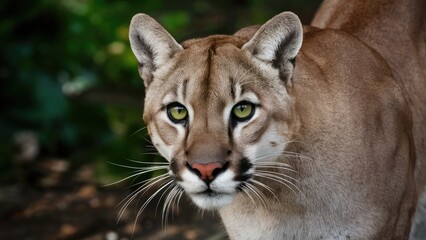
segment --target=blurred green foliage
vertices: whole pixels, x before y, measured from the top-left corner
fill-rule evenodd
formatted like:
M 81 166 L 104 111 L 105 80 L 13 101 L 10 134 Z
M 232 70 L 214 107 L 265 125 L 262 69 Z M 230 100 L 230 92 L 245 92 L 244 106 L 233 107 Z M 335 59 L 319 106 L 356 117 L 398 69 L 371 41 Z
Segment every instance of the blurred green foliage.
M 40 142 L 40 152 L 37 156 L 36 161 L 47 158 L 60 158 L 69 160 L 74 170 L 86 162 L 98 166 L 99 179 L 104 180 L 119 173 L 116 167 L 107 162 L 113 162 L 131 165 L 127 158 L 143 161 L 159 160 L 153 155 L 146 155 L 149 143 L 141 120 L 143 100 L 143 85 L 137 72 L 137 63 L 128 44 L 128 25 L 132 16 L 140 12 L 148 13 L 159 21 L 178 41 L 217 33 L 230 34 L 244 26 L 263 23 L 275 14 L 288 10 L 297 13 L 304 23 L 308 24 L 320 2 L 319 0 L 289 0 L 285 1 L 259 0 L 178 1 L 150 0 L 113 1 L 109 0 L 44 0 L 24 1 L 2 0 L 0 4 L 0 52 L 0 179 L 11 181 L 16 180 L 16 152 L 13 139 L 16 134 L 23 131 L 32 131 Z

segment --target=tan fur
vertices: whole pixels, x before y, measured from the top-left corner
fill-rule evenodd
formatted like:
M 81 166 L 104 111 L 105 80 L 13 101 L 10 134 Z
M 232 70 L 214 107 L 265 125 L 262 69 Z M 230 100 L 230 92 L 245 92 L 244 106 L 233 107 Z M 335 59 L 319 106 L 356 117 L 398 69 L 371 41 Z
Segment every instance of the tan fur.
M 426 59 L 426 0 L 407 0 L 403 1 L 391 0 L 365 0 L 353 1 L 328 0 L 323 3 L 311 25 L 323 28 L 331 28 L 343 30 L 359 38 L 383 57 L 389 65 L 395 79 L 406 97 L 413 115 L 413 131 L 415 142 L 417 159 L 416 176 L 416 181 L 419 191 L 423 189 L 426 183 Z
M 292 13 L 282 13 L 264 25 L 242 29 L 233 36 L 220 35 L 187 41 L 178 46 L 160 25 L 146 15 L 136 15 L 132 21 L 130 34 L 133 50 L 140 60 L 142 76 L 148 76 L 144 115 L 154 144 L 165 158 L 170 161 L 175 179 L 199 206 L 218 209 L 231 239 L 407 239 L 415 202 L 414 175 L 415 152 L 412 131 L 412 115 L 399 76 L 390 63 L 371 47 L 345 32 L 306 27 L 303 36 L 303 45 L 299 52 L 301 40 L 300 22 Z M 203 183 L 187 169 L 187 165 L 194 163 L 229 163 L 229 170 L 217 176 L 217 188 L 226 193 L 222 199 L 199 198 L 197 194 L 205 189 Z M 229 116 L 231 107 L 239 101 L 238 95 L 260 103 L 253 119 L 230 130 Z M 252 162 L 254 175 L 252 185 L 258 189 L 251 193 L 235 191 L 238 181 L 225 177 L 241 170 L 244 158 Z M 164 112 L 167 104 L 176 101 L 184 105 L 189 113 L 187 125 L 172 124 Z M 146 52 L 159 46 L 145 44 L 161 38 L 161 46 L 168 46 L 165 50 L 147 57 Z M 255 174 L 263 172 L 277 176 L 285 176 L 281 182 Z M 152 27 L 145 29 L 139 24 L 148 21 Z M 268 170 L 261 165 L 264 158 L 268 160 Z M 293 166 L 297 173 L 281 166 Z M 295 67 L 290 63 L 297 52 Z M 262 155 L 262 151 L 276 153 L 280 154 Z M 264 43 L 278 44 L 272 47 Z
M 363 0 L 350 2 L 335 0 L 325 0 L 313 20 L 312 25 L 323 28 L 341 29 L 359 38 L 379 53 L 385 60 L 389 66 L 396 81 L 403 92 L 412 113 L 413 125 L 412 132 L 415 144 L 416 162 L 415 174 L 417 194 L 426 193 L 426 75 L 426 1 L 420 0 L 408 0 L 404 1 L 388 0 L 379 0 L 373 1 Z M 422 200 L 419 204 L 417 212 L 416 226 L 412 230 L 412 239 L 422 238 L 421 233 L 425 226 L 425 217 L 420 214 L 422 207 L 426 202 Z

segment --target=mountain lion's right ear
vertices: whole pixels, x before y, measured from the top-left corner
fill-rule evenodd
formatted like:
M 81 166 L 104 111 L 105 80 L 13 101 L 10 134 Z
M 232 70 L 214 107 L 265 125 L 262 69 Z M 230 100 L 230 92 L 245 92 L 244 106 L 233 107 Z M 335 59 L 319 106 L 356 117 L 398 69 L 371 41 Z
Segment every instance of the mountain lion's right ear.
M 132 18 L 129 30 L 129 37 L 131 48 L 139 63 L 139 72 L 147 88 L 153 79 L 153 72 L 159 67 L 167 63 L 173 56 L 176 52 L 183 50 L 182 46 L 177 43 L 176 41 L 159 23 L 149 16 L 145 14 L 137 14 Z
M 294 13 L 288 12 L 284 12 L 277 15 L 262 25 L 249 42 L 248 42 L 241 48 L 249 51 L 255 57 L 270 64 L 279 70 L 280 78 L 286 81 L 290 81 L 295 64 L 295 59 L 302 45 L 303 29 L 302 25 L 298 17 Z

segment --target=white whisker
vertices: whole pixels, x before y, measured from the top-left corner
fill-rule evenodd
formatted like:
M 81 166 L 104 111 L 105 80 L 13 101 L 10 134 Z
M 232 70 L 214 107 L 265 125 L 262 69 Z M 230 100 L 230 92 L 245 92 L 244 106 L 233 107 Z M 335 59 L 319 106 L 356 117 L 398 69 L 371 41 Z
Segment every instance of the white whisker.
M 290 172 L 292 172 L 298 174 L 300 173 L 296 170 L 292 168 L 280 166 L 278 165 L 263 165 L 261 166 L 255 165 L 255 168 L 258 169 L 262 170 L 267 169 L 273 169 L 284 170 Z
M 144 180 L 140 182 L 138 182 L 133 184 L 134 181 L 132 181 L 131 185 L 128 187 L 130 188 L 143 184 L 144 184 L 150 181 L 154 181 L 154 180 L 159 178 L 162 177 L 169 177 L 169 173 L 164 173 L 155 177 L 153 177 L 149 179 Z
M 147 162 L 134 160 L 130 159 L 125 159 L 128 161 L 140 164 L 153 165 L 169 165 L 169 163 L 167 162 Z
M 257 162 L 253 164 L 256 166 L 274 166 L 285 167 L 290 169 L 294 169 L 294 167 L 290 164 L 282 162 L 277 161 L 275 162 L 270 161 L 267 161 L 263 162 Z
M 131 137 L 138 133 L 139 132 L 147 128 L 147 126 L 143 127 L 137 130 L 132 134 L 130 135 Z
M 147 142 L 151 144 L 152 145 L 154 145 L 150 140 L 144 137 L 143 139 Z
M 172 211 L 173 211 L 172 214 L 172 220 L 174 220 L 174 216 L 173 214 L 175 211 L 178 215 L 179 213 L 179 208 L 180 198 L 184 191 L 184 190 L 179 187 L 178 186 L 178 191 L 174 200 L 174 203 Z
M 169 214 L 169 211 L 172 204 L 172 202 L 178 191 L 178 187 L 176 186 L 174 186 L 172 190 L 169 193 L 167 197 L 163 206 L 162 216 L 162 220 L 164 228 L 168 227 L 167 226 L 167 222 Z
M 141 170 L 136 173 L 122 179 L 112 183 L 104 185 L 103 187 L 106 187 L 120 183 L 134 177 L 142 175 L 146 173 L 152 172 L 158 170 L 166 169 L 169 167 L 154 167 L 150 168 L 146 168 L 146 169 L 135 168 Z M 132 169 L 136 169 L 134 168 L 132 167 Z M 130 168 L 129 166 L 128 168 Z
M 138 154 L 141 155 L 147 155 L 160 156 L 161 158 L 162 155 L 160 153 L 156 152 L 145 152 L 143 153 Z
M 159 166 L 145 167 L 131 166 L 119 164 L 111 162 L 107 162 L 110 164 L 121 167 L 131 169 L 141 170 L 151 168 L 167 168 L 166 164 L 165 166 Z
M 133 196 L 134 194 L 135 193 L 143 188 L 152 182 L 160 178 L 166 179 L 168 176 L 169 178 L 168 173 L 166 173 L 155 177 L 142 181 L 130 186 L 129 188 L 142 184 L 141 186 L 140 186 L 135 190 L 118 203 L 117 206 L 121 205 L 121 204 L 129 198 Z
M 184 190 L 180 188 L 179 187 L 180 192 L 177 200 L 177 206 L 181 205 L 180 204 L 180 201 L 184 193 Z M 179 208 L 176 209 L 179 211 Z M 177 212 L 178 214 L 180 213 L 178 212 Z
M 250 193 L 251 190 L 246 187 L 247 186 L 242 186 L 241 189 L 251 200 L 257 209 L 258 207 L 256 201 L 254 200 Z
M 299 181 L 295 178 L 283 173 L 270 171 L 262 170 L 256 171 L 259 173 L 265 173 L 274 175 L 274 174 L 282 176 L 294 181 L 297 183 L 299 183 Z
M 313 160 L 312 158 L 302 155 L 298 153 L 295 153 L 287 151 L 283 151 L 282 153 L 275 154 L 271 154 L 258 157 L 253 160 L 255 163 L 259 162 L 259 160 L 275 156 L 293 157 L 304 158 L 311 160 Z
M 309 159 L 309 160 L 313 160 L 313 158 L 303 155 L 300 153 L 288 151 L 284 151 L 281 153 L 285 156 L 291 155 L 296 156 L 300 158 Z
M 159 182 L 167 179 L 170 176 L 166 175 L 168 176 L 161 177 L 153 181 L 153 179 L 149 179 L 152 180 L 147 182 L 141 186 L 136 190 L 120 202 L 118 205 L 125 201 L 119 212 L 119 215 L 118 220 L 119 222 L 125 210 L 130 204 L 138 195 L 142 195 L 149 189 L 154 185 Z M 139 193 L 144 192 L 141 194 Z
M 306 201 L 307 201 L 307 199 L 306 197 L 300 189 L 299 187 L 289 180 L 286 179 L 276 175 L 276 173 L 272 174 L 270 173 L 256 172 L 256 173 L 252 175 L 256 176 L 261 177 L 275 181 L 280 183 L 284 185 L 290 189 L 296 196 L 298 195 L 294 190 L 293 188 L 288 185 L 290 185 L 297 189 L 299 193 L 303 196 Z
M 279 199 L 274 192 L 274 190 L 272 188 L 265 184 L 254 179 L 251 179 L 251 180 L 253 183 L 258 185 L 264 188 L 273 195 L 274 198 L 279 202 L 281 201 Z
M 139 218 L 141 214 L 152 200 L 153 198 L 165 188 L 174 182 L 173 180 L 170 180 L 163 185 L 153 194 L 146 200 L 139 210 L 136 216 L 133 227 L 133 232 L 135 229 L 137 221 Z
M 247 188 L 251 190 L 260 201 L 261 203 L 265 209 L 267 208 L 266 197 L 266 196 L 253 185 L 247 182 L 246 185 Z
M 162 199 L 167 192 L 168 192 L 168 196 L 170 193 L 176 186 L 170 185 L 161 195 L 157 202 L 155 210 L 155 214 L 157 214 L 158 209 L 159 205 L 160 204 Z M 163 207 L 166 202 L 167 197 L 166 196 L 165 202 L 163 203 Z

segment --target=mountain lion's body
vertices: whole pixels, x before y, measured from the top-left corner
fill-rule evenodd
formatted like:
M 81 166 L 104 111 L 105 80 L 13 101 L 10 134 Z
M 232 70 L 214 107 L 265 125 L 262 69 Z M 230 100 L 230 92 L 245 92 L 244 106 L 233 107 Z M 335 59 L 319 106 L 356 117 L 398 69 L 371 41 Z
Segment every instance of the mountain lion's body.
M 298 17 L 290 13 L 281 13 L 262 26 L 242 29 L 233 36 L 218 35 L 184 42 L 180 45 L 153 19 L 143 14 L 136 15 L 131 22 L 130 39 L 133 50 L 140 64 L 140 73 L 145 82 L 146 92 L 144 116 L 153 142 L 159 151 L 170 163 L 170 175 L 198 206 L 207 209 L 218 209 L 231 239 L 407 239 L 416 198 L 414 179 L 415 158 L 424 159 L 424 141 L 425 98 L 426 82 L 424 78 L 425 42 L 417 41 L 417 52 L 410 48 L 413 43 L 397 37 L 399 46 L 387 45 L 394 35 L 384 29 L 383 35 L 367 34 L 364 43 L 349 34 L 335 30 L 323 30 L 307 27 L 303 31 Z M 339 5 L 326 2 L 313 22 L 322 27 L 340 27 L 339 23 L 332 16 L 337 15 L 346 23 L 345 16 L 355 20 L 361 18 L 348 14 L 343 16 L 333 12 Z M 386 55 L 397 48 L 408 48 L 409 53 Z M 353 10 L 369 6 L 358 0 L 359 5 L 351 4 Z M 414 61 L 404 54 L 416 54 Z M 349 31 L 364 40 L 361 33 Z M 367 33 L 376 32 L 366 26 Z M 376 42 L 382 39 L 386 44 L 381 45 Z
M 360 0 L 351 2 L 328 0 L 323 3 L 312 23 L 314 27 L 340 29 L 357 37 L 380 54 L 385 59 L 391 70 L 396 81 L 403 91 L 413 115 L 413 133 L 415 141 L 417 165 L 416 170 L 420 172 L 416 174 L 417 185 L 420 189 L 426 185 L 426 0 L 406 0 L 402 1 L 392 0 Z

